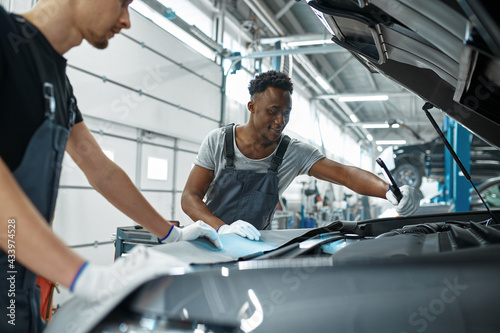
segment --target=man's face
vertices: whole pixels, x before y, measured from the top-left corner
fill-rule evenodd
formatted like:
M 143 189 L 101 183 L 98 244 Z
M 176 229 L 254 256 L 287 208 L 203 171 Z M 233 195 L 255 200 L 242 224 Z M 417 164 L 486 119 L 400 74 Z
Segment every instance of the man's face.
M 128 8 L 132 0 L 81 0 L 79 3 L 75 12 L 77 25 L 84 37 L 90 44 L 99 49 L 105 49 L 108 45 L 109 40 L 123 29 L 129 29 L 131 25 Z
M 250 120 L 253 124 L 259 134 L 259 137 L 265 141 L 270 142 L 275 142 L 279 140 L 282 132 L 288 123 L 292 106 L 292 100 L 289 92 L 273 87 L 268 87 L 265 91 L 254 94 L 253 98 L 248 104 L 248 109 L 252 114 Z

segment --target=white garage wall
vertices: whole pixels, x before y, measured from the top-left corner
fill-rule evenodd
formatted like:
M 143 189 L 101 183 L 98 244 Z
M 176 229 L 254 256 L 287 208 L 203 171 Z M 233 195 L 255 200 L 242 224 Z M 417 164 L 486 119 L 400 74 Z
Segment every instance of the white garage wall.
M 130 8 L 132 28 L 116 36 L 105 51 L 95 49 L 86 42 L 66 54 L 68 61 L 68 75 L 72 83 L 78 103 L 88 127 L 93 131 L 102 148 L 113 155 L 115 162 L 123 168 L 146 197 L 151 198 L 153 206 L 168 219 L 179 220 L 184 224 L 192 223 L 189 218 L 180 215 L 180 207 L 177 203 L 189 170 L 178 170 L 187 164 L 176 162 L 177 154 L 183 154 L 194 160 L 197 148 L 206 134 L 220 123 L 222 73 L 219 66 L 199 54 Z M 115 209 L 90 188 L 84 177 L 67 155 L 61 183 L 62 192 L 59 197 L 53 228 L 69 245 L 75 246 L 97 242 L 105 242 L 118 226 L 130 225 L 134 223 Z M 155 161 L 165 164 L 167 172 L 164 178 L 152 179 L 148 178 L 148 166 Z M 82 224 L 95 231 L 79 232 L 71 231 L 80 229 Z M 184 145 L 190 148 L 178 148 Z
M 180 221 L 184 225 L 191 223 L 191 219 L 181 211 L 180 195 L 201 142 L 209 131 L 219 126 L 221 107 L 221 84 L 222 72 L 219 66 L 197 53 L 138 13 L 130 9 L 132 28 L 116 36 L 105 51 L 95 49 L 85 42 L 79 47 L 72 49 L 66 56 L 68 60 L 68 73 L 87 126 L 91 129 L 100 145 L 107 153 L 111 153 L 116 163 L 121 166 L 155 209 L 168 219 Z M 117 227 L 136 224 L 115 208 L 90 187 L 83 174 L 66 155 L 53 228 L 54 232 L 83 256 L 93 262 L 108 263 L 113 262 L 115 249 L 110 243 L 110 237 Z M 148 178 L 148 168 L 151 157 L 166 165 L 166 175 L 153 179 Z M 55 303 L 63 303 L 69 296 L 66 290 L 55 298 Z
M 17 13 L 22 13 L 27 11 L 34 6 L 34 4 L 38 1 L 36 0 L 0 0 L 0 5 L 4 7 L 7 11 Z

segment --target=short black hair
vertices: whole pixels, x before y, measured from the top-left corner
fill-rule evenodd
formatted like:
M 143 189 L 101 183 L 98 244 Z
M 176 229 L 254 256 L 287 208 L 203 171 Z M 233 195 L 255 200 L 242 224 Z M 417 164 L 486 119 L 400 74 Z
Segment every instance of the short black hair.
M 269 70 L 269 71 L 261 73 L 255 76 L 250 82 L 248 88 L 251 98 L 257 93 L 265 91 L 269 86 L 288 91 L 291 95 L 293 91 L 293 84 L 290 78 L 287 74 L 273 70 Z

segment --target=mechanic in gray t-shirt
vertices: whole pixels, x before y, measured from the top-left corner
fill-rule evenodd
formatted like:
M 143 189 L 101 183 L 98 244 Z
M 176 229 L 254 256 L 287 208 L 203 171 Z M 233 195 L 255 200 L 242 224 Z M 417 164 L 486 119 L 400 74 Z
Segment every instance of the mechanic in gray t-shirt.
M 250 100 L 247 105 L 251 115 L 245 125 L 231 125 L 211 131 L 203 142 L 184 189 L 181 202 L 184 212 L 194 220 L 201 220 L 215 228 L 220 233 L 233 233 L 255 240 L 260 238 L 260 230 L 265 229 L 270 223 L 280 196 L 297 175 L 307 174 L 319 179 L 346 186 L 359 194 L 386 198 L 395 205 L 398 212 L 403 215 L 411 215 L 419 206 L 419 197 L 415 189 L 408 186 L 401 187 L 402 197 L 399 203 L 389 189 L 389 185 L 376 175 L 356 167 L 344 165 L 327 158 L 316 149 L 295 139 L 291 139 L 282 133 L 289 120 L 292 104 L 293 83 L 286 74 L 274 71 L 268 71 L 255 77 L 249 84 Z
M 307 144 L 292 138 L 284 156 L 284 160 L 277 173 L 278 179 L 278 191 L 280 197 L 296 176 L 307 174 L 312 166 L 317 162 L 325 157 L 319 150 Z M 224 148 L 225 128 L 219 128 L 210 132 L 204 140 L 195 161 L 195 165 L 214 171 L 214 178 L 217 178 L 226 165 L 224 153 Z M 278 148 L 270 155 L 261 159 L 252 159 L 247 157 L 239 150 L 233 137 L 233 142 L 235 153 L 234 165 L 236 170 L 249 170 L 261 173 L 266 173 L 271 162 L 272 156 Z M 210 193 L 214 186 L 214 182 L 212 182 L 207 193 L 207 197 L 210 197 Z M 288 163 L 284 161 L 292 161 L 294 163 Z M 234 134 L 235 127 L 231 128 Z

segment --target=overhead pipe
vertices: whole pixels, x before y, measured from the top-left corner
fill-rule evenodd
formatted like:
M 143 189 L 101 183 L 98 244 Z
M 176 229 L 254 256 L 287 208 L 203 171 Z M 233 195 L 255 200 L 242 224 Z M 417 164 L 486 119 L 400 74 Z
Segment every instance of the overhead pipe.
M 286 34 L 286 30 L 281 24 L 281 23 L 274 19 L 273 15 L 267 6 L 262 1 L 258 0 L 244 0 L 245 4 L 250 8 L 271 32 L 273 34 L 276 36 L 282 36 Z
M 291 7 L 297 2 L 294 0 L 289 0 L 289 2 L 274 16 L 276 20 L 278 20 L 287 12 L 291 9 Z

